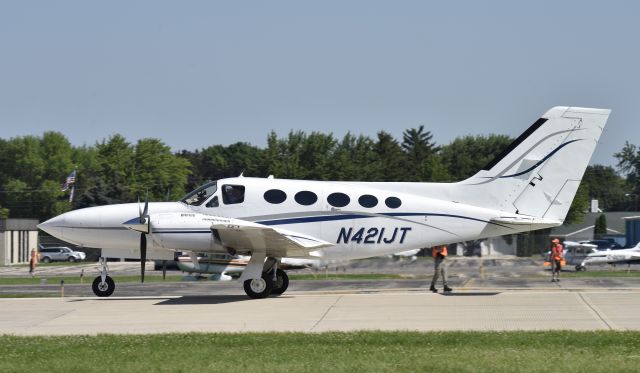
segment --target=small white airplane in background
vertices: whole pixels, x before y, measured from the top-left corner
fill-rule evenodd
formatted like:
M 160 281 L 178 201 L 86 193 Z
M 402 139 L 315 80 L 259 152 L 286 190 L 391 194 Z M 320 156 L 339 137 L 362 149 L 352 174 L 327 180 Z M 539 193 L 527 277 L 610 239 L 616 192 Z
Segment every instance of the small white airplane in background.
M 238 255 L 231 255 L 227 253 L 204 253 L 196 254 L 192 252 L 189 256 L 182 255 L 177 257 L 175 261 L 179 270 L 189 273 L 204 274 L 210 275 L 209 279 L 216 281 L 227 281 L 238 278 L 242 273 L 250 261 L 250 257 Z M 280 269 L 286 270 L 312 268 L 317 268 L 321 262 L 317 260 L 281 258 Z
M 609 115 L 610 110 L 569 107 L 556 107 L 549 110 L 493 161 L 469 179 L 455 183 L 382 182 L 345 182 L 268 179 L 242 177 L 223 179 L 205 184 L 177 202 L 145 203 L 143 209 L 136 203 L 94 207 L 71 211 L 40 224 L 41 229 L 56 237 L 80 246 L 102 248 L 102 257 L 137 257 L 142 260 L 141 277 L 144 281 L 144 260 L 149 259 L 173 259 L 173 251 L 182 251 L 250 255 L 250 260 L 239 279 L 250 297 L 259 298 L 285 293 L 289 278 L 280 266 L 284 257 L 327 261 L 366 258 L 439 245 L 522 232 L 562 225 Z M 102 272 L 93 282 L 94 293 L 99 296 L 110 296 L 116 287 L 102 260 Z
M 587 265 L 598 264 L 629 264 L 636 262 L 640 262 L 640 242 L 635 247 L 627 249 L 607 250 L 594 250 L 586 255 L 580 263 L 576 265 L 576 271 L 586 271 Z
M 389 255 L 390 257 L 395 258 L 403 259 L 408 258 L 410 262 L 413 262 L 417 260 L 417 254 L 423 249 L 411 249 L 413 250 L 409 250 L 396 253 Z
M 233 256 L 227 253 L 199 253 L 191 252 L 190 255 L 181 255 L 176 258 L 175 262 L 179 270 L 189 273 L 208 274 L 211 280 L 220 281 L 229 281 L 240 276 L 242 272 L 245 268 L 249 261 L 249 257 L 239 256 L 237 255 Z

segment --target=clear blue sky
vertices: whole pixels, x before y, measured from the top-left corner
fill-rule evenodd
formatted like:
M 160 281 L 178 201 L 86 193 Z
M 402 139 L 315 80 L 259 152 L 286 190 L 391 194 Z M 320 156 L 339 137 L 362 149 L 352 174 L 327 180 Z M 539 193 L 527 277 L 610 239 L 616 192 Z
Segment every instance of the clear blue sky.
M 263 147 L 270 129 L 284 137 L 290 130 L 331 132 L 341 138 L 347 131 L 372 136 L 384 129 L 400 139 L 402 131 L 421 124 L 434 133 L 437 143 L 447 143 L 456 137 L 469 134 L 505 134 L 516 137 L 550 107 L 557 105 L 591 106 L 614 109 L 592 163 L 616 164 L 612 154 L 623 147 L 625 140 L 640 145 L 640 2 L 627 1 L 438 1 L 255 1 L 1 1 L 0 5 L 0 137 L 5 138 L 54 130 L 64 133 L 74 145 L 90 144 L 119 132 L 133 142 L 142 137 L 159 137 L 176 151 L 244 141 Z

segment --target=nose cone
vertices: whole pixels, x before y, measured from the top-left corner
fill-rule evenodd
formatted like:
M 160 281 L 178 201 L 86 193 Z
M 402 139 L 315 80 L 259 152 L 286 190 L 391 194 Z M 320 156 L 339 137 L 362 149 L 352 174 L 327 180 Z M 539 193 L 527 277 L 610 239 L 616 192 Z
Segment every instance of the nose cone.
M 37 227 L 50 235 L 60 239 L 64 239 L 64 230 L 66 229 L 65 222 L 66 224 L 65 214 L 61 215 L 57 216 L 37 225 Z
M 80 245 L 84 245 L 84 241 L 85 236 L 90 236 L 93 232 L 89 228 L 100 226 L 100 215 L 93 213 L 92 208 L 87 208 L 68 212 L 48 220 L 38 225 L 40 229 L 55 237 L 74 244 Z

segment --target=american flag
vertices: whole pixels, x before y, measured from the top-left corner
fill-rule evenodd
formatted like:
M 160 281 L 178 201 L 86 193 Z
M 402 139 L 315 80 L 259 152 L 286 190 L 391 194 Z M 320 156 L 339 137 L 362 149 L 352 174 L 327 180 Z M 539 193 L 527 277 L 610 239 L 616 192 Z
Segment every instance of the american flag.
M 63 192 L 69 190 L 72 185 L 75 184 L 76 180 L 76 170 L 73 170 L 67 177 L 64 182 L 62 186 L 62 190 Z

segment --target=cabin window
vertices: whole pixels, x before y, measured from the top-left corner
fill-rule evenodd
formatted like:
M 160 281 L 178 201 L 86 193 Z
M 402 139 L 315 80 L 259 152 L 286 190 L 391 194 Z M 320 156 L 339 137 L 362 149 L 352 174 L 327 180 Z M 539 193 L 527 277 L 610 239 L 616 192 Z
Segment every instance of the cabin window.
M 224 185 L 222 188 L 222 195 L 224 204 L 228 205 L 231 204 L 238 204 L 244 202 L 245 194 L 245 187 L 241 185 Z
M 343 207 L 349 204 L 350 200 L 349 196 L 343 193 L 338 192 L 334 193 L 333 193 L 328 196 L 327 200 L 329 204 L 335 207 Z
M 385 201 L 386 206 L 390 208 L 395 209 L 401 206 L 402 203 L 400 199 L 396 197 L 387 197 Z
M 279 204 L 285 201 L 287 197 L 286 193 L 284 191 L 276 189 L 272 189 L 267 191 L 266 191 L 263 196 L 266 201 L 273 204 Z
M 301 205 L 305 205 L 306 206 L 311 205 L 317 202 L 318 198 L 316 194 L 310 191 L 299 191 L 294 197 L 295 201 L 299 204 Z
M 214 196 L 206 205 L 206 207 L 210 207 L 208 208 L 214 207 L 218 207 L 219 205 L 219 200 L 218 196 Z
M 367 195 L 362 195 L 358 200 L 359 204 L 364 207 L 367 208 L 371 208 L 375 207 L 378 203 L 378 199 L 375 196 L 366 194 Z

